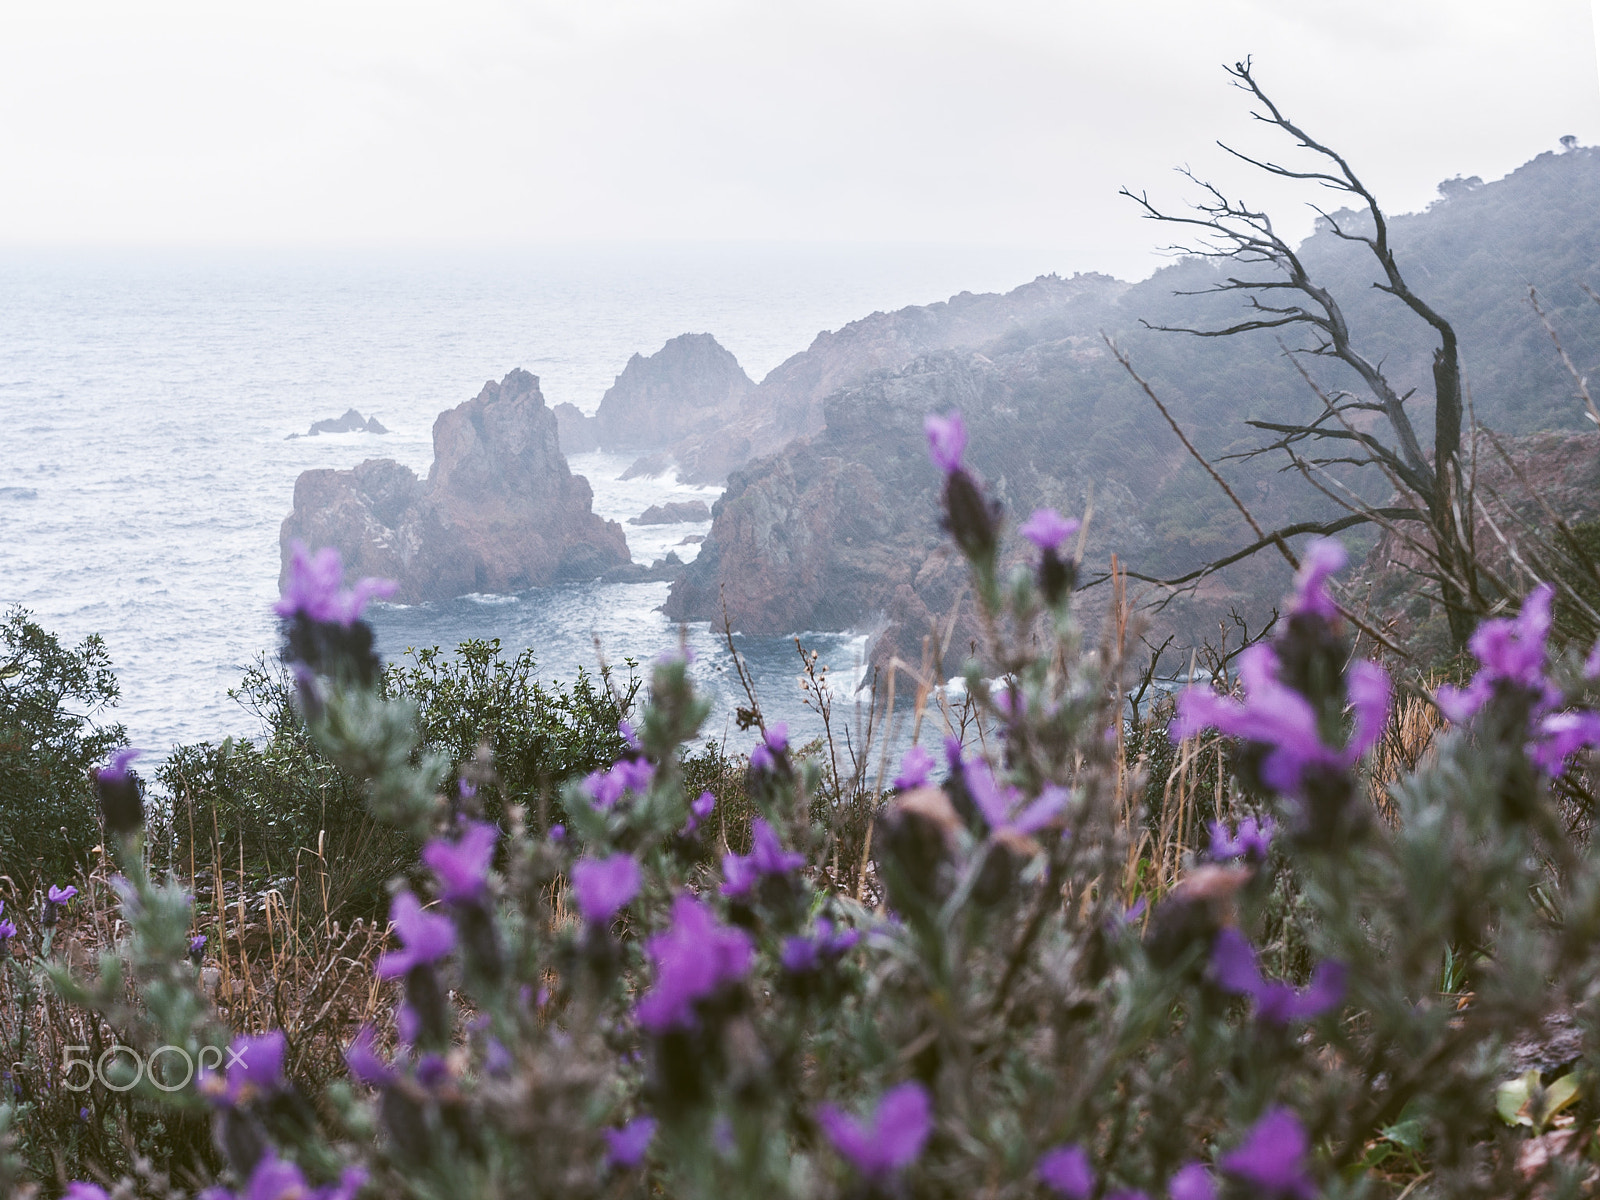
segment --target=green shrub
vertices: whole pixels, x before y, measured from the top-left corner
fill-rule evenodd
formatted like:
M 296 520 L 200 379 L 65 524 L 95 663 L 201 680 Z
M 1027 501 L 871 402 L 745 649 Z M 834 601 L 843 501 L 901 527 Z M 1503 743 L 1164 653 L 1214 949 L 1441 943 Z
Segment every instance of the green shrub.
M 89 785 L 88 770 L 103 761 L 110 750 L 126 742 L 121 724 L 98 724 L 96 718 L 116 703 L 120 693 L 107 648 L 99 635 L 91 635 L 75 648 L 65 647 L 22 607 L 14 607 L 0 621 L 0 868 L 25 887 L 32 875 L 53 880 L 66 877 L 84 862 L 100 838 L 97 810 Z

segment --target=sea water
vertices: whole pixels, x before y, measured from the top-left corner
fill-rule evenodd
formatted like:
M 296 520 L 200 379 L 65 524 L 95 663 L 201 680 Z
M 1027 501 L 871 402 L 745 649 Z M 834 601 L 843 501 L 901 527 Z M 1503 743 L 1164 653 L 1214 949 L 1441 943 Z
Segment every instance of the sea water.
M 122 698 L 114 711 L 133 743 L 160 755 L 178 743 L 257 733 L 253 718 L 227 696 L 250 660 L 275 651 L 279 531 L 300 471 L 389 457 L 427 474 L 434 418 L 518 366 L 538 374 L 548 404 L 570 401 L 589 413 L 633 352 L 649 354 L 680 332 L 712 332 L 756 380 L 817 334 L 874 311 L 1014 285 L 1061 266 L 1032 251 L 958 248 L 736 245 L 568 247 L 510 252 L 0 250 L 0 605 L 22 605 L 66 641 L 102 634 L 116 667 Z M 669 585 L 586 583 L 373 611 L 381 651 L 391 658 L 413 648 L 498 636 L 509 654 L 532 647 L 542 678 L 565 681 L 605 660 L 645 662 L 685 639 L 695 652 L 694 675 L 716 702 L 705 733 L 744 747 L 731 715 L 744 701 L 721 630 L 700 622 L 679 630 L 658 611 Z M 671 550 L 689 561 L 709 525 L 631 526 L 625 521 L 664 499 L 716 499 L 718 490 L 680 486 L 673 477 L 622 481 L 625 457 L 585 453 L 569 461 L 593 486 L 597 512 L 623 522 L 635 561 L 649 563 Z M 800 662 L 791 636 L 735 638 L 753 673 L 764 710 L 805 738 L 819 729 L 798 688 Z M 796 632 L 843 683 L 859 681 L 866 631 Z M 392 432 L 288 437 L 354 406 Z

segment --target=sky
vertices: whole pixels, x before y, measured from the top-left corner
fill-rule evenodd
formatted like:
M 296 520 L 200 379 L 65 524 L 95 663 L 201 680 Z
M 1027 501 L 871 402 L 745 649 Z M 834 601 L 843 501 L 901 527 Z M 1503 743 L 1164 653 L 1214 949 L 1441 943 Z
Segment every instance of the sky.
M 1173 204 L 1189 193 L 1171 168 L 1185 164 L 1279 213 L 1290 232 L 1309 231 L 1308 193 L 1272 187 L 1216 149 L 1218 137 L 1260 153 L 1293 153 L 1250 118 L 1248 98 L 1230 86 L 1219 65 L 1252 54 L 1261 81 L 1291 117 L 1345 153 L 1391 212 L 1426 206 L 1440 180 L 1459 174 L 1495 179 L 1569 134 L 1600 143 L 1600 80 L 1591 0 L 805 0 L 434 0 L 282 0 L 249 6 L 230 0 L 0 0 L 0 244 L 15 246 L 531 246 L 559 242 L 753 241 L 1038 246 L 1078 269 L 1144 276 L 1162 234 L 1116 193 L 1124 185 Z

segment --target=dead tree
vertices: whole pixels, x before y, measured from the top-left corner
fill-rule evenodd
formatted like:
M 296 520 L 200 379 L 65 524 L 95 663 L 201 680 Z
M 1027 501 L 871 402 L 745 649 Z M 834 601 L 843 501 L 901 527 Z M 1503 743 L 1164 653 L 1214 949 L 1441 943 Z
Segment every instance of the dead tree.
M 1435 403 L 1431 457 L 1426 453 L 1406 407 L 1415 390 L 1400 395 L 1377 363 L 1356 348 L 1337 298 L 1311 276 L 1298 253 L 1274 229 L 1270 217 L 1226 196 L 1218 187 L 1182 172 L 1203 190 L 1203 199 L 1182 215 L 1159 210 L 1145 194 L 1122 190 L 1152 220 L 1193 229 L 1199 241 L 1169 249 L 1250 269 L 1187 295 L 1237 293 L 1243 295 L 1247 317 L 1219 329 L 1144 324 L 1153 329 L 1215 339 L 1261 330 L 1306 335 L 1299 345 L 1285 346 L 1290 355 L 1337 359 L 1361 379 L 1366 394 L 1324 390 L 1301 368 L 1323 410 L 1305 422 L 1247 422 L 1278 437 L 1241 457 L 1284 451 L 1307 479 L 1334 463 L 1381 469 L 1404 498 L 1401 506 L 1378 509 L 1350 497 L 1340 499 L 1349 515 L 1328 524 L 1327 532 L 1363 523 L 1419 522 L 1426 534 L 1410 542 L 1424 554 L 1446 611 L 1453 640 L 1461 646 L 1486 608 L 1472 546 L 1472 530 L 1461 465 L 1463 394 L 1456 335 L 1450 323 L 1406 284 L 1390 243 L 1388 223 L 1378 203 L 1341 154 L 1313 138 L 1281 112 L 1256 81 L 1248 59 L 1224 70 L 1258 103 L 1251 116 L 1294 138 L 1297 146 L 1321 160 L 1314 169 L 1295 170 L 1271 160 L 1252 157 L 1219 142 L 1227 153 L 1275 177 L 1311 182 L 1355 200 L 1367 219 L 1360 229 L 1313 205 L 1336 237 L 1367 247 L 1382 276 L 1371 285 L 1403 303 L 1438 340 L 1433 356 Z M 1260 536 L 1254 550 L 1282 544 L 1287 535 L 1324 530 L 1302 523 Z M 1381 414 L 1386 437 L 1358 427 L 1361 414 Z

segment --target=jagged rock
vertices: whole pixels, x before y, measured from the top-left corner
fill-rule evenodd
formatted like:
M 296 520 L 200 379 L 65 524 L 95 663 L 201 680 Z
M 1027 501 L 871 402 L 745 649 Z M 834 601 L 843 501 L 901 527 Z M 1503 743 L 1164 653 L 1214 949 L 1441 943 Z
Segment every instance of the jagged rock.
M 1093 333 L 1108 310 L 1130 285 L 1103 274 L 1083 274 L 1065 278 L 1048 274 L 1005 294 L 962 293 L 943 302 L 877 313 L 816 336 L 810 347 L 774 368 L 742 402 L 736 417 L 673 448 L 684 480 L 701 483 L 722 481 L 734 469 L 778 451 L 794 439 L 814 437 L 824 429 L 824 400 L 842 390 L 860 386 L 875 376 L 903 369 L 919 357 L 942 352 L 983 347 L 1006 335 L 1025 334 L 1036 340 L 1040 327 L 1070 320 L 1076 333 Z M 1084 352 L 1097 356 L 1105 351 L 1087 344 Z
M 620 478 L 624 481 L 640 478 L 654 478 L 665 474 L 673 468 L 674 457 L 671 451 L 664 450 L 638 457 L 624 472 Z
M 705 540 L 704 535 L 697 535 L 689 535 L 680 540 L 677 544 L 682 546 L 702 544 Z
M 571 402 L 563 402 L 553 408 L 558 423 L 560 446 L 564 454 L 587 453 L 601 448 L 594 418 L 587 416 Z
M 685 565 L 674 552 L 669 551 L 666 556 L 647 567 L 636 562 L 610 569 L 601 577 L 601 581 L 607 583 L 629 583 L 670 582 L 676 579 Z
M 389 431 L 374 417 L 364 418 L 358 410 L 350 408 L 341 417 L 325 419 L 314 422 L 305 436 L 316 436 L 326 433 L 364 432 L 376 434 L 385 434 Z M 286 440 L 296 439 L 303 435 L 291 434 Z
M 536 376 L 514 369 L 499 385 L 489 381 L 476 398 L 440 415 L 433 428 L 435 459 L 426 482 L 393 460 L 370 460 L 349 471 L 315 470 L 302 473 L 296 483 L 293 509 L 279 535 L 286 570 L 292 542 L 339 548 L 350 574 L 386 577 L 398 582 L 397 600 L 406 604 L 479 592 L 510 592 L 563 580 L 595 578 L 630 560 L 622 528 L 592 512 L 592 492 L 585 478 L 572 475 L 559 449 L 556 417 L 544 404 Z
M 630 519 L 628 523 L 632 525 L 663 525 L 711 521 L 711 511 L 703 500 L 690 500 L 653 505 L 640 515 Z
M 593 420 L 599 444 L 604 450 L 660 450 L 690 435 L 713 432 L 738 411 L 741 401 L 755 386 L 731 354 L 709 334 L 683 334 L 667 342 L 659 352 L 647 358 L 635 353 L 603 397 Z

